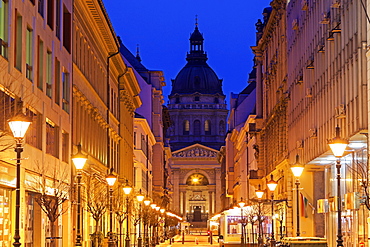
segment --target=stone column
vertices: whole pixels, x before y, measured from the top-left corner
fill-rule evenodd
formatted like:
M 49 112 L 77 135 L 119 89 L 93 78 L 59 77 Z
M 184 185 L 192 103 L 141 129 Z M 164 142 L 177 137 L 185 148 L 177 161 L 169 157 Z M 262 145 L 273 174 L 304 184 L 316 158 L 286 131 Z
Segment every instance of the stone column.
M 211 215 L 213 211 L 212 210 L 214 202 L 213 198 L 212 197 L 212 193 L 211 191 L 207 192 L 209 193 L 208 206 L 208 211 L 209 215 Z
M 183 201 L 184 201 L 183 198 L 184 200 L 183 196 L 184 192 L 180 192 L 180 212 L 183 216 L 184 214 L 184 208 Z
M 216 200 L 215 199 L 215 195 L 214 191 L 211 192 L 212 202 L 212 206 L 211 213 L 213 214 L 215 211 L 215 206 Z

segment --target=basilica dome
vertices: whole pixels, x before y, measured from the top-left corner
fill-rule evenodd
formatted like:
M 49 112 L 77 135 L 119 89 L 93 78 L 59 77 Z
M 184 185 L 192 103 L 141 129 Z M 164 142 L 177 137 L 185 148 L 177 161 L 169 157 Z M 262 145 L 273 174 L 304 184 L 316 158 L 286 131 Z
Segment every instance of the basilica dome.
M 172 88 L 171 95 L 180 94 L 190 94 L 194 93 L 209 94 L 218 94 L 223 95 L 222 86 L 222 80 L 217 77 L 216 73 L 212 70 L 207 63 L 207 55 L 203 49 L 203 35 L 199 31 L 198 26 L 196 26 L 194 31 L 191 35 L 190 39 L 190 53 L 187 54 L 187 64 L 183 67 L 174 80 L 172 80 Z

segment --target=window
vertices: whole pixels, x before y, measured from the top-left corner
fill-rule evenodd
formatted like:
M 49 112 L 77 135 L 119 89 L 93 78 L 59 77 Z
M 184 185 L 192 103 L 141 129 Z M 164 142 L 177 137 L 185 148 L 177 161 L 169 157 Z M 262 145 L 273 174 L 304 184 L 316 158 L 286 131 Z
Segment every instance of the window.
M 189 120 L 185 120 L 183 126 L 184 124 L 183 129 L 183 135 L 189 135 L 190 125 Z
M 200 135 L 201 133 L 201 122 L 199 120 L 195 120 L 194 123 L 194 135 Z
M 62 75 L 62 81 L 63 91 L 62 95 L 63 99 L 62 102 L 62 106 L 63 110 L 64 110 L 69 113 L 70 103 L 70 76 L 68 72 L 63 72 Z
M 46 95 L 51 98 L 52 96 L 52 55 L 51 51 L 48 50 L 47 52 L 46 65 Z
M 17 12 L 17 10 L 15 10 L 16 14 L 15 13 L 16 18 L 15 33 L 15 37 L 14 56 L 15 54 L 14 66 L 20 71 L 21 71 L 22 63 L 22 16 L 20 16 Z
M 175 98 L 175 102 L 176 104 L 180 103 L 180 98 L 178 97 Z
M 71 24 L 71 12 L 70 14 L 64 5 L 63 10 L 63 45 L 70 54 L 71 50 L 71 29 L 72 31 Z
M 68 163 L 69 159 L 69 134 L 67 132 L 63 131 L 62 132 L 62 161 Z
M 205 135 L 210 135 L 211 133 L 211 125 L 210 120 L 206 120 L 204 126 L 205 131 Z
M 56 19 L 55 26 L 56 36 L 59 40 L 60 39 L 61 31 L 61 15 L 60 11 L 61 13 L 60 4 L 60 0 L 55 0 L 56 2 Z
M 147 141 L 147 137 L 145 135 L 141 135 L 141 149 L 143 153 L 144 153 L 147 158 L 148 156 L 148 150 Z
M 38 46 L 37 63 L 37 87 L 41 90 L 43 90 L 44 76 L 43 77 L 44 67 L 44 48 L 43 41 L 38 36 Z
M 54 0 L 47 0 L 47 23 L 49 27 L 53 30 L 54 26 Z
M 26 78 L 32 81 L 32 68 L 33 50 L 33 31 L 28 26 L 26 33 Z
M 46 124 L 46 153 L 54 156 L 54 157 L 58 158 L 58 128 L 51 120 L 47 119 Z
M 199 96 L 195 96 L 194 101 L 200 101 L 200 100 Z
M 32 119 L 32 123 L 26 133 L 26 143 L 41 150 L 42 148 L 42 116 L 38 113 L 29 109 L 26 109 L 26 115 Z
M 14 98 L 13 98 L 4 92 L 2 91 L 0 91 L 0 130 L 9 130 L 8 122 L 7 121 L 10 117 L 14 115 L 15 111 L 15 102 Z
M 59 105 L 60 103 L 60 75 L 61 71 L 59 59 L 55 58 L 55 78 L 54 91 L 55 103 Z
M 8 41 L 7 43 L 8 37 L 8 26 L 9 28 L 8 21 L 8 0 L 0 0 L 0 55 L 6 58 L 8 58 Z
M 42 17 L 44 18 L 44 10 L 45 0 L 38 0 L 38 12 L 41 16 Z
M 218 97 L 214 98 L 214 103 L 218 104 L 219 103 L 219 99 L 217 98 Z

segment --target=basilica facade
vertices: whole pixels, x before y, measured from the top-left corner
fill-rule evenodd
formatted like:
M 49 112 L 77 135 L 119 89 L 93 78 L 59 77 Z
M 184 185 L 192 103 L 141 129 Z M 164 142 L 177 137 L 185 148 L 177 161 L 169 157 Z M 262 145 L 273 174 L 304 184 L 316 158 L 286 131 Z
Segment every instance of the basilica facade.
M 172 161 L 171 165 L 173 190 L 173 210 L 179 213 L 195 226 L 201 226 L 205 224 L 209 216 L 221 210 L 219 199 L 221 192 L 220 172 L 221 168 L 218 158 L 218 153 L 225 141 L 227 112 L 225 98 L 222 88 L 222 81 L 207 63 L 207 55 L 204 51 L 204 39 L 196 24 L 195 29 L 190 38 L 190 51 L 187 55 L 187 63 L 172 82 L 172 90 L 169 96 L 168 109 L 172 124 L 168 131 L 172 153 Z

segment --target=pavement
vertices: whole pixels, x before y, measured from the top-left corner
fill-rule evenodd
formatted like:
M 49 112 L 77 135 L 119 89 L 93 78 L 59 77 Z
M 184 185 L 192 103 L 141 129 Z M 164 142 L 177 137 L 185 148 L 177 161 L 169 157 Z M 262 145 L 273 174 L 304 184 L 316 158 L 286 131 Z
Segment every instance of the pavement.
M 205 246 L 219 246 L 218 241 L 217 243 L 218 237 L 218 236 L 213 237 L 213 244 L 211 245 L 209 242 L 209 236 L 205 235 L 188 234 L 184 236 L 184 244 L 182 244 L 182 236 L 177 234 L 174 238 L 174 243 L 169 244 L 169 240 L 166 241 L 157 246 L 163 247 L 167 247 L 178 246 L 178 247 L 183 246 L 190 247 Z

